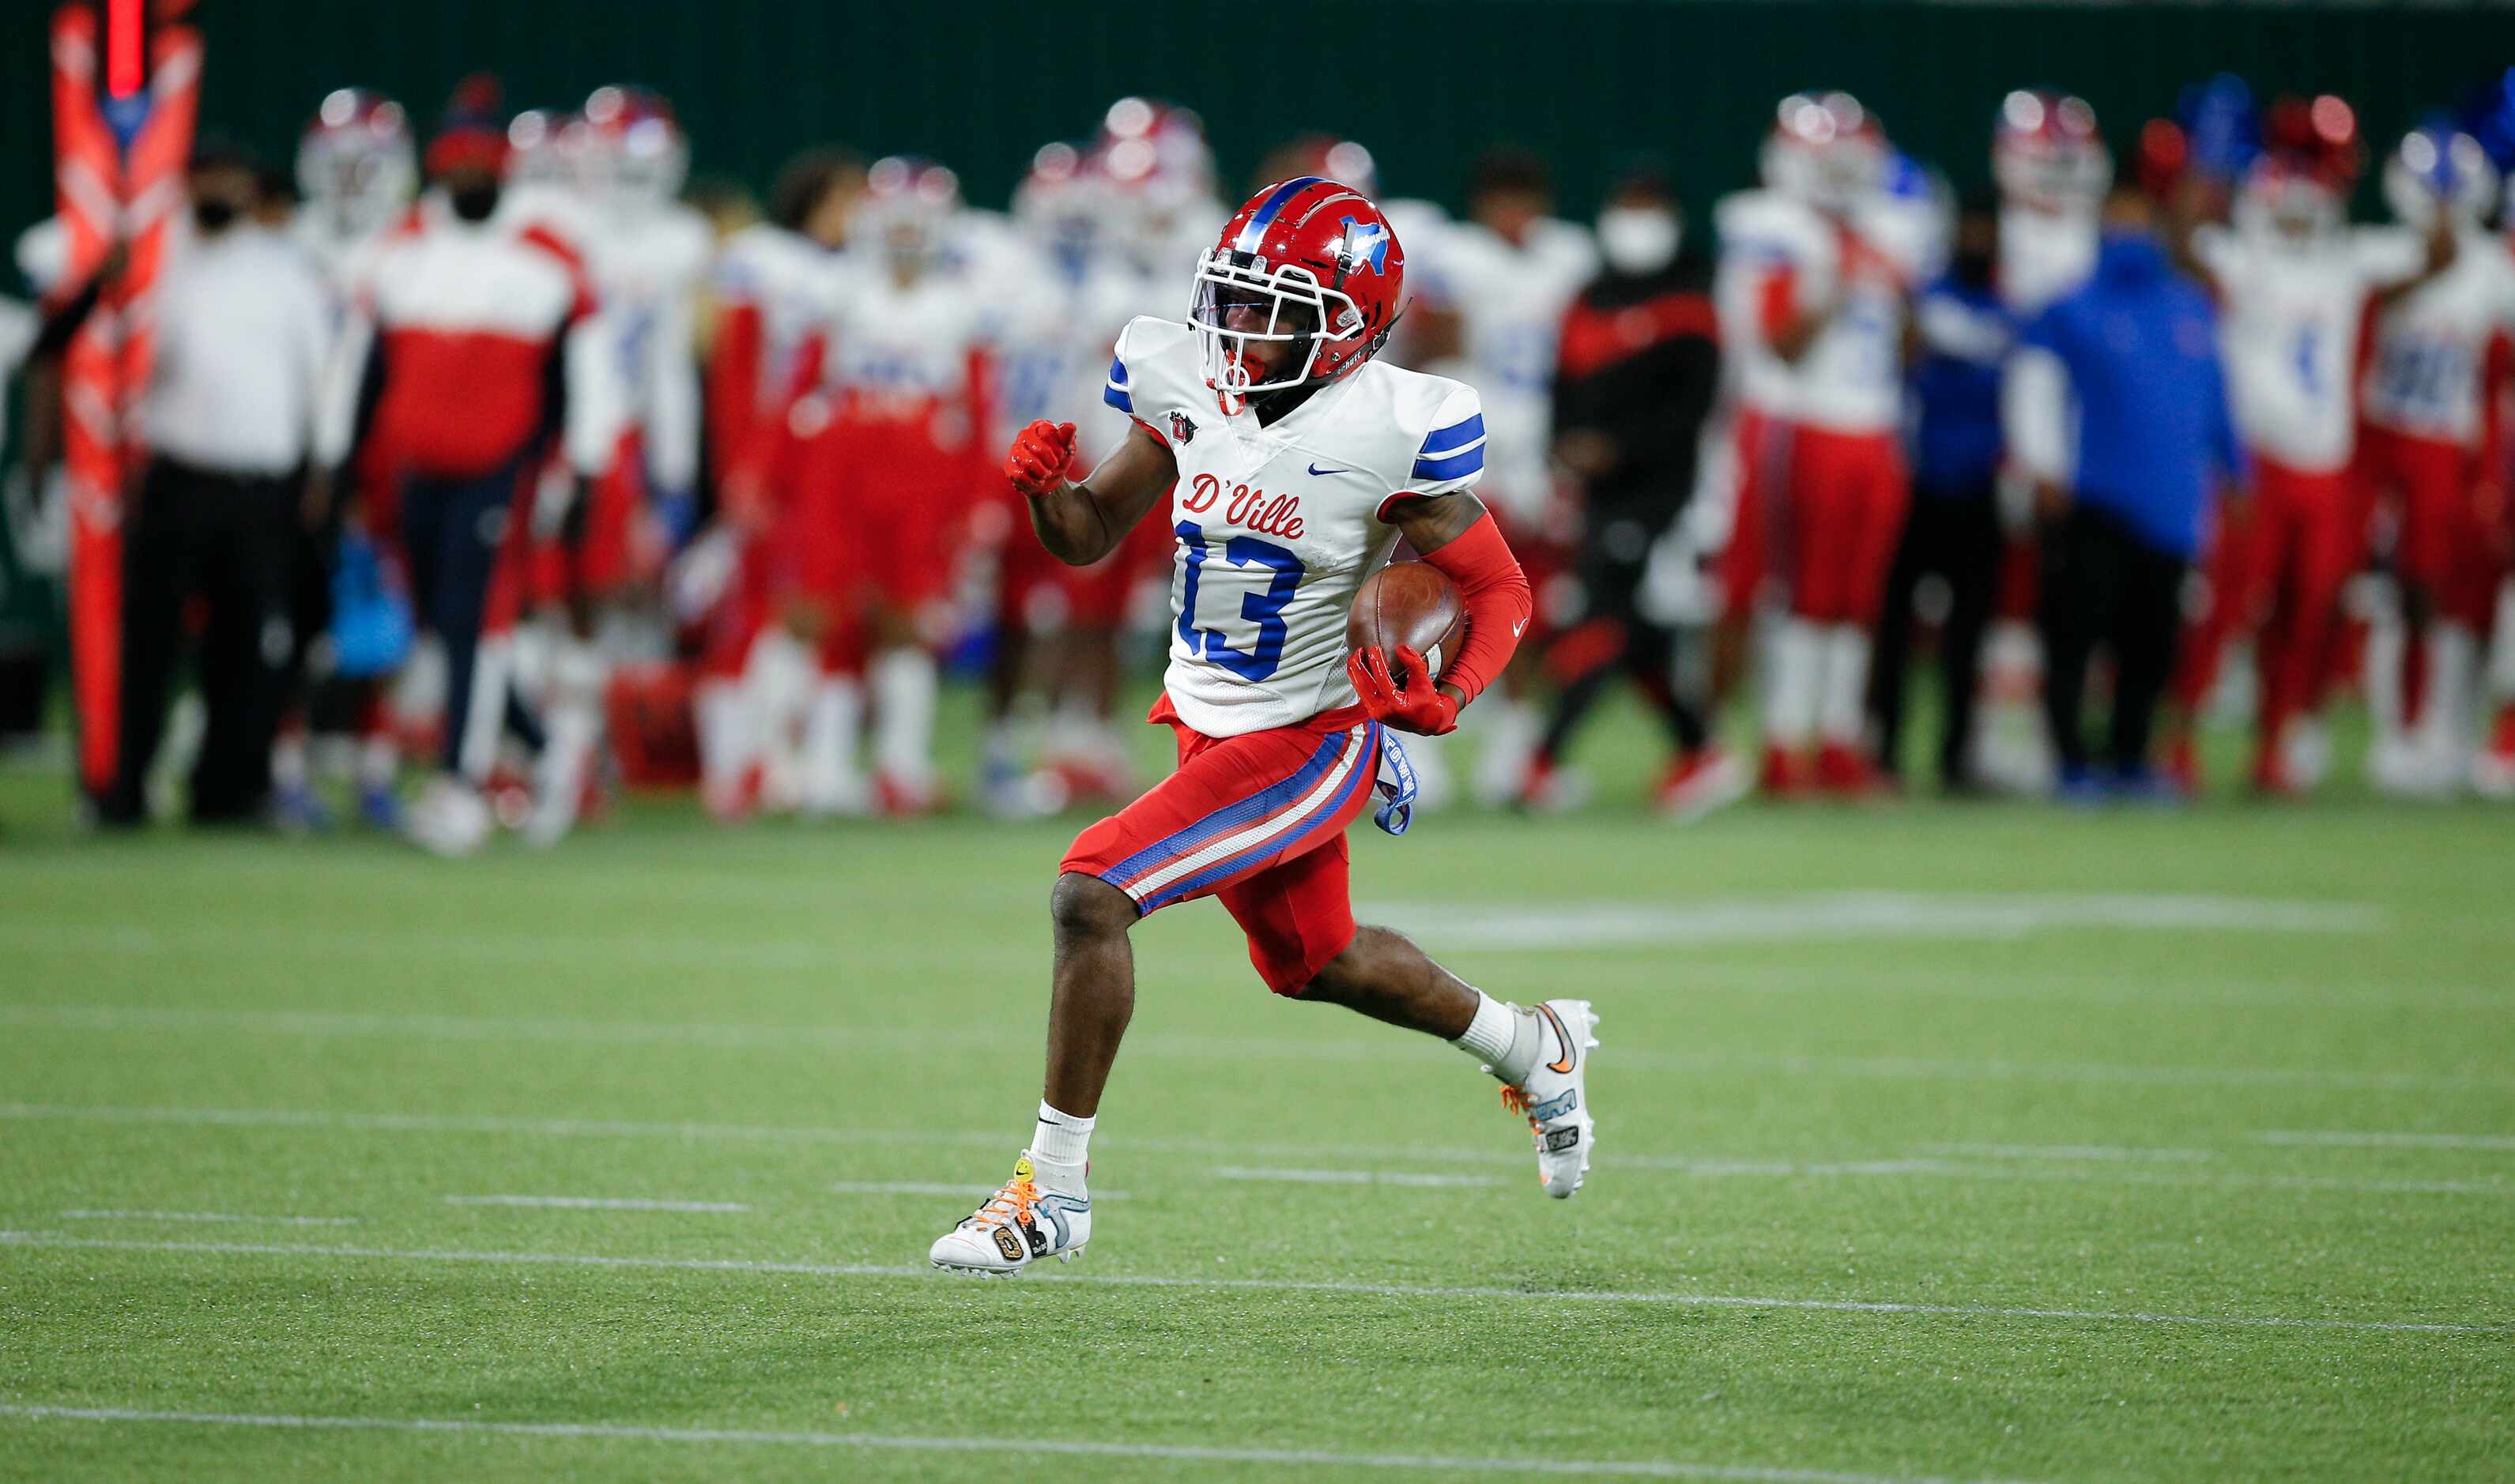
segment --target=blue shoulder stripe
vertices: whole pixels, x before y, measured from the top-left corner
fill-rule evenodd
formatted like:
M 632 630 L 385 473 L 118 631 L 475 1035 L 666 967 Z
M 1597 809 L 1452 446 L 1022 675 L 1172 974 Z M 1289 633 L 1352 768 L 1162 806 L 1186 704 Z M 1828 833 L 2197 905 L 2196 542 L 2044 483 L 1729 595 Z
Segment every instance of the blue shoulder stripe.
M 1482 414 L 1478 413 L 1459 423 L 1446 428 L 1435 430 L 1425 436 L 1420 454 L 1425 458 L 1434 458 L 1452 453 L 1485 435 Z
M 1104 402 L 1131 416 L 1134 413 L 1131 393 L 1127 388 L 1112 384 L 1104 387 Z
M 1126 387 L 1130 385 L 1127 369 L 1122 358 L 1114 356 L 1107 378 L 1110 383 L 1120 387 Z
M 1458 477 L 1480 471 L 1484 464 L 1484 449 L 1480 444 L 1462 453 L 1438 458 L 1427 456 L 1417 459 L 1413 467 L 1413 477 L 1422 480 L 1444 480 Z

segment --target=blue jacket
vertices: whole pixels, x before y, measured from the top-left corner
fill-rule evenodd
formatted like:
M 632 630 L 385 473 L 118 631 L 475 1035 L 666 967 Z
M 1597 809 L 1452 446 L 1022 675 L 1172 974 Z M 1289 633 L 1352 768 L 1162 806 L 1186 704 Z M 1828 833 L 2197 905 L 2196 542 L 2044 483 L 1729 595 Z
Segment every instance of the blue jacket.
M 1915 491 L 1922 497 L 1972 494 L 1989 488 L 2003 451 L 2000 403 L 2002 363 L 2017 333 L 2011 316 L 1991 285 L 1969 285 L 1948 274 L 1918 294 L 1914 311 L 1922 350 L 1912 368 L 1908 441 Z
M 2218 354 L 2215 310 L 2204 292 L 2171 269 L 2161 246 L 2142 234 L 2108 234 L 2088 282 L 2045 309 L 2023 333 L 2020 344 L 2051 352 L 2066 368 L 2076 413 L 2074 497 L 2091 507 L 2112 512 L 2157 547 L 2188 558 L 2198 552 L 2208 512 L 2221 483 L 2237 476 L 2242 467 Z

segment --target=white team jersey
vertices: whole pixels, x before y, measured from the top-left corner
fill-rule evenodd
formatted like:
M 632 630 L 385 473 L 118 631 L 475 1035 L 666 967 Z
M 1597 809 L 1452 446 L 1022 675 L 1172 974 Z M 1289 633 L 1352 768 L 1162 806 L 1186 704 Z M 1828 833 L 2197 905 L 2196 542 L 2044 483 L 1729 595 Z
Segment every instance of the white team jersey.
M 2407 276 L 2415 267 L 2381 239 L 2363 241 L 2341 236 L 2301 246 L 2220 228 L 2203 228 L 2194 235 L 2194 249 L 2214 278 L 2221 305 L 2220 335 L 2235 423 L 2247 447 L 2291 469 L 2309 473 L 2330 473 L 2348 465 L 2354 449 L 2355 412 L 2353 388 L 2362 317 L 2368 294 L 2379 284 Z
M 797 358 L 809 334 L 831 313 L 846 260 L 845 254 L 824 248 L 799 232 L 759 223 L 732 235 L 718 254 L 712 277 L 715 294 L 723 309 L 746 309 L 757 312 L 761 323 L 760 410 L 765 412 L 781 404 L 792 388 Z
M 2020 316 L 2021 321 L 2080 287 L 2093 270 L 2101 229 L 2094 211 L 2046 211 L 2023 205 L 2003 206 L 1999 216 L 1998 285 L 2002 302 Z
M 970 379 L 987 348 L 987 311 L 969 280 L 957 273 L 930 269 L 903 287 L 888 270 L 869 265 L 845 275 L 824 327 L 828 338 L 821 385 L 845 394 L 845 409 L 861 418 L 912 420 L 923 418 L 944 407 L 966 410 L 974 390 Z M 950 423 L 934 427 L 940 445 L 961 448 L 982 430 Z
M 636 217 L 608 219 L 589 239 L 589 268 L 599 307 L 593 325 L 609 397 L 616 400 L 616 425 L 642 433 L 646 470 L 660 492 L 685 492 L 696 486 L 699 446 L 700 393 L 695 353 L 694 301 L 713 255 L 714 237 L 707 221 L 691 208 L 673 203 Z
M 1458 369 L 1482 394 L 1494 478 L 1486 498 L 1526 522 L 1543 514 L 1553 491 L 1549 458 L 1552 389 L 1561 324 L 1570 305 L 1599 270 L 1596 249 L 1587 228 L 1550 218 L 1532 225 L 1522 245 L 1514 247 L 1490 229 L 1473 223 L 1451 224 L 1419 248 L 1403 237 L 1410 275 L 1427 300 L 1454 311 L 1462 320 L 1465 365 Z
M 1093 411 L 1102 403 L 1109 350 L 1130 319 L 1153 307 L 1150 281 L 1118 256 L 1101 252 L 1075 261 L 1040 248 L 1026 252 L 1018 279 L 988 295 L 997 315 L 991 330 L 997 355 L 996 428 L 990 442 L 1003 443 L 1033 420 L 1076 424 L 1085 433 L 1084 461 L 1094 462 L 1117 446 L 1118 439 L 1096 436 L 1104 431 Z
M 1267 427 L 1250 410 L 1227 416 L 1207 383 L 1195 332 L 1180 322 L 1139 316 L 1121 333 L 1104 398 L 1169 444 L 1179 470 L 1169 512 L 1175 543 L 1168 695 L 1182 721 L 1207 736 L 1231 736 L 1292 724 L 1355 700 L 1345 674 L 1344 625 L 1359 585 L 1388 559 L 1399 533 L 1381 516 L 1398 495 L 1447 493 L 1475 485 L 1484 466 L 1484 431 L 1476 391 L 1461 383 L 1369 360 Z
M 1846 433 L 1888 433 L 1901 426 L 1903 293 L 1893 271 L 1874 244 L 1847 275 L 1844 247 L 1849 230 L 1799 201 L 1769 190 L 1727 197 L 1716 211 L 1722 252 L 1714 292 L 1725 345 L 1740 348 L 1738 392 L 1747 406 L 1793 423 Z M 1797 305 L 1834 309 L 1796 362 L 1787 361 L 1768 348 L 1761 322 L 1765 285 L 1776 271 L 1792 275 Z
M 2491 234 L 2468 228 L 2462 232 L 2453 265 L 2390 305 L 2377 318 L 2371 356 L 2363 388 L 2363 412 L 2370 423 L 2404 434 L 2469 447 L 2477 444 L 2480 432 L 2480 383 L 2490 338 L 2515 328 L 2515 266 L 2504 243 Z

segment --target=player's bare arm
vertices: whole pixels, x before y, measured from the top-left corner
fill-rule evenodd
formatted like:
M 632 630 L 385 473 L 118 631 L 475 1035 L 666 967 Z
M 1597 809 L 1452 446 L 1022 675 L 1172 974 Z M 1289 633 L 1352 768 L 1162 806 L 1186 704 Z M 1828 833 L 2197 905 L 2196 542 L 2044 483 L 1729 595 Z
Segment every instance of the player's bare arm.
M 1088 483 L 1069 482 L 1067 474 L 1073 456 L 1074 425 L 1035 422 L 1018 433 L 1007 459 L 1007 474 L 1024 496 L 1034 531 L 1048 552 L 1069 565 L 1086 566 L 1109 555 L 1177 479 L 1177 465 L 1169 447 L 1138 424 L 1119 449 L 1090 474 Z

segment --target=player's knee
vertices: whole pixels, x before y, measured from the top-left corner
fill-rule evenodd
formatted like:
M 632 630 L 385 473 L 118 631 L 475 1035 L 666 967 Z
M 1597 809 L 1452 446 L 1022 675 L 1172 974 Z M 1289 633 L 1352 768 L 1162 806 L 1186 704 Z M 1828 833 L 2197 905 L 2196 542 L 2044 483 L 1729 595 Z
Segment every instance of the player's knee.
M 1095 937 L 1126 933 L 1138 917 L 1134 902 L 1124 891 L 1093 876 L 1071 871 L 1060 874 L 1051 892 L 1051 909 L 1052 923 L 1059 939 Z

